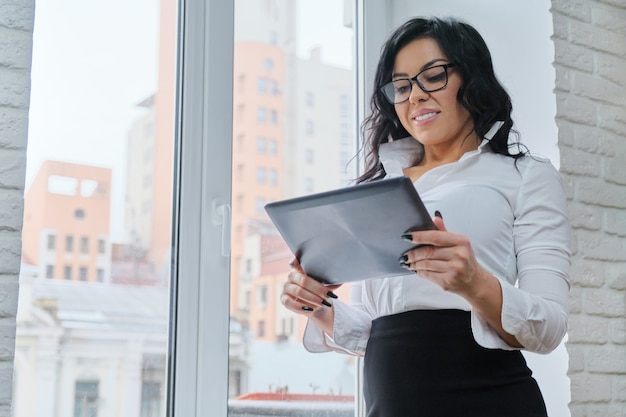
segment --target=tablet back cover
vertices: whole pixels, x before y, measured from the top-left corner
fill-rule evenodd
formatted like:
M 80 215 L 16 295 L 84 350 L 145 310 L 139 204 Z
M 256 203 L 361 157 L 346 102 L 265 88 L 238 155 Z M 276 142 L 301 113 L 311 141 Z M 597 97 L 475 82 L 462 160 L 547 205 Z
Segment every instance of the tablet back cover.
M 325 284 L 331 284 L 408 274 L 398 261 L 399 256 L 416 245 L 402 239 L 400 235 L 410 230 L 436 229 L 410 179 L 406 177 L 395 177 L 361 184 L 349 187 L 271 203 L 264 206 L 267 213 L 288 246 L 298 259 L 304 271 L 310 276 Z

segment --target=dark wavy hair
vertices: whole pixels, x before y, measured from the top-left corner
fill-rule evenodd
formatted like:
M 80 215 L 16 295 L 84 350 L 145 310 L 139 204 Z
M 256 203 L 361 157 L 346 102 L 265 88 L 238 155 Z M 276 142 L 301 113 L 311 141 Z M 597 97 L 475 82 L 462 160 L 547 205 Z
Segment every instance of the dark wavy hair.
M 429 38 L 435 40 L 448 59 L 455 64 L 455 70 L 459 71 L 462 78 L 462 84 L 458 92 L 457 99 L 470 113 L 477 137 L 481 140 L 496 121 L 505 122 L 488 143 L 493 152 L 517 159 L 525 154 L 521 145 L 513 143 L 509 145 L 509 136 L 512 132 L 517 139 L 518 133 L 512 129 L 513 123 L 511 116 L 512 108 L 510 96 L 498 80 L 494 72 L 491 55 L 483 38 L 470 24 L 454 18 L 429 18 L 413 18 L 397 28 L 382 47 L 374 82 L 374 90 L 371 100 L 371 114 L 365 119 L 361 128 L 361 134 L 364 142 L 361 151 L 365 153 L 365 169 L 363 174 L 356 179 L 357 183 L 380 179 L 386 174 L 379 159 L 379 148 L 382 143 L 410 136 L 401 124 L 396 113 L 393 105 L 388 102 L 380 88 L 391 80 L 396 56 L 403 47 L 416 39 Z M 515 147 L 519 152 L 510 153 L 510 147 Z

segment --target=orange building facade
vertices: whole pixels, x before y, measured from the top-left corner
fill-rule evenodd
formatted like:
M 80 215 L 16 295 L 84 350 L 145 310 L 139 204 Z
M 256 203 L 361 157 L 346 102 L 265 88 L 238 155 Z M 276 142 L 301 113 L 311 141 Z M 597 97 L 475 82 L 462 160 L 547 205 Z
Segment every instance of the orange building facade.
M 110 274 L 111 263 L 110 251 L 111 169 L 57 161 L 44 161 L 25 196 L 23 236 L 23 258 L 26 263 L 37 266 L 39 276 L 51 279 L 77 280 L 95 282 L 106 282 Z

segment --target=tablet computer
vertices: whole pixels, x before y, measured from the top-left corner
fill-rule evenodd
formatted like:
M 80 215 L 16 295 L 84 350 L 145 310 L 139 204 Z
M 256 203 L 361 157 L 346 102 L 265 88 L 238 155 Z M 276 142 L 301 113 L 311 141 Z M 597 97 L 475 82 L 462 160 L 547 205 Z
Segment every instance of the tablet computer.
M 405 176 L 369 182 L 330 191 L 269 203 L 264 208 L 287 245 L 299 261 L 304 271 L 310 276 L 325 284 L 335 284 L 407 274 L 407 270 L 400 266 L 397 258 L 416 245 L 402 239 L 401 235 L 408 231 L 436 229 L 431 217 L 424 206 L 411 180 Z

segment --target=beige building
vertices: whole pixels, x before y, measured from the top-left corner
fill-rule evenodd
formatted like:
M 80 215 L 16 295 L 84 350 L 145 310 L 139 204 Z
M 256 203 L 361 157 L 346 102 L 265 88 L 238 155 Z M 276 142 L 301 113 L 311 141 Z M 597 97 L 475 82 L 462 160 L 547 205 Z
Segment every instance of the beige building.
M 24 208 L 23 245 L 23 258 L 25 263 L 37 266 L 38 276 L 53 279 L 76 280 L 94 282 L 104 282 L 108 280 L 111 264 L 109 231 L 110 227 L 111 169 L 57 161 L 45 161 L 42 165 L 25 195 Z

